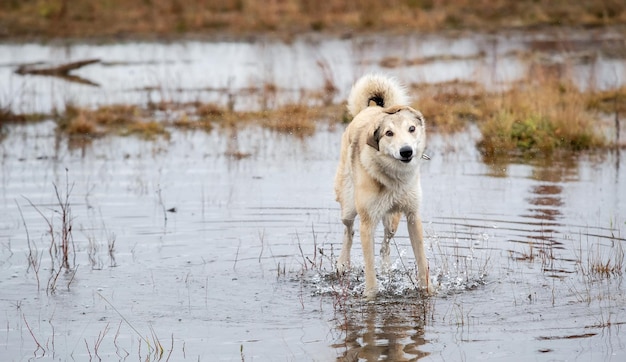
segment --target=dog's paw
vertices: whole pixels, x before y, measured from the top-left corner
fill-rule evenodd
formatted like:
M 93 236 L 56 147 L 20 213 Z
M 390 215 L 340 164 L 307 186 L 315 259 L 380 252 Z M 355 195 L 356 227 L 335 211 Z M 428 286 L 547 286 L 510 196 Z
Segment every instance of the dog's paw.
M 363 295 L 364 299 L 369 302 L 375 301 L 377 296 L 377 292 L 376 288 L 368 288 L 364 291 Z
M 389 257 L 385 258 L 386 257 L 383 257 L 380 262 L 380 271 L 384 274 L 388 274 L 391 272 L 391 268 L 392 264 Z
M 350 262 L 348 261 L 343 261 L 339 260 L 337 263 L 336 268 L 338 274 L 343 274 L 350 270 Z
M 423 294 L 427 296 L 431 296 L 435 294 L 435 289 L 432 284 L 433 283 L 424 282 L 423 284 L 422 282 L 420 289 Z

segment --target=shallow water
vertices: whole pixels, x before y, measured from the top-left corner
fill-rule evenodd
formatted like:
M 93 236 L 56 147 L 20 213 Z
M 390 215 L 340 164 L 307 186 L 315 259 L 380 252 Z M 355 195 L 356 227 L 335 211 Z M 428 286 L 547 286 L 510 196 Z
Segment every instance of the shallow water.
M 84 148 L 70 147 L 65 139 L 56 137 L 51 123 L 11 126 L 2 142 L 0 213 L 0 305 L 0 352 L 6 360 L 44 359 L 197 360 L 352 360 L 359 359 L 494 360 L 624 360 L 626 342 L 621 331 L 626 306 L 622 275 L 626 200 L 624 150 L 551 161 L 484 163 L 474 146 L 477 135 L 474 129 L 454 135 L 430 134 L 428 151 L 433 160 L 423 162 L 423 214 L 431 275 L 439 293 L 426 301 L 417 295 L 412 284 L 414 265 L 403 222 L 392 246 L 392 273 L 379 275 L 382 296 L 375 304 L 361 302 L 362 278 L 360 245 L 354 245 L 354 269 L 344 278 L 335 277 L 332 264 L 340 249 L 342 227 L 332 189 L 341 129 L 322 124 L 312 137 L 301 139 L 254 127 L 236 130 L 215 130 L 210 133 L 173 131 L 171 140 L 144 141 L 134 138 L 105 137 Z M 59 262 L 49 254 L 50 238 L 48 219 L 58 241 L 61 224 L 54 184 L 63 198 L 69 184 L 73 245 L 70 260 L 74 273 L 61 274 L 50 289 L 51 268 Z M 607 263 L 620 270 L 606 274 L 592 271 L 592 266 Z M 233 151 L 251 154 L 246 159 L 232 158 Z
M 170 43 L 116 43 L 94 44 L 74 43 L 24 44 L 0 43 L 0 105 L 21 113 L 44 112 L 63 109 L 69 103 L 85 106 L 119 103 L 145 104 L 162 101 L 181 102 L 200 101 L 232 106 L 238 110 L 271 106 L 284 103 L 310 101 L 310 95 L 332 84 L 337 92 L 321 97 L 320 102 L 342 102 L 353 82 L 365 72 L 382 71 L 396 75 L 408 84 L 451 82 L 475 82 L 490 88 L 502 87 L 510 82 L 530 76 L 529 72 L 538 66 L 545 66 L 570 75 L 581 88 L 592 87 L 599 90 L 618 87 L 626 82 L 626 46 L 622 29 L 579 30 L 571 29 L 554 29 L 548 31 L 502 32 L 497 34 L 463 33 L 451 35 L 432 34 L 356 36 L 341 39 L 318 36 L 298 37 L 287 42 L 259 37 L 249 41 L 181 41 Z M 51 66 L 86 59 L 99 59 L 100 62 L 70 72 L 75 81 L 54 77 L 15 74 L 19 65 L 32 64 Z
M 209 133 L 171 130 L 171 139 L 146 140 L 108 136 L 80 146 L 56 135 L 54 122 L 5 126 L 0 138 L 0 287 L 0 355 L 7 360 L 43 359 L 48 360 L 337 360 L 480 360 L 624 360 L 626 349 L 621 330 L 626 305 L 623 285 L 626 199 L 624 150 L 546 160 L 484 160 L 474 147 L 479 134 L 472 128 L 454 135 L 429 134 L 428 161 L 423 162 L 423 215 L 432 281 L 439 292 L 427 300 L 415 293 L 413 260 L 403 223 L 392 245 L 392 270 L 378 275 L 381 296 L 376 303 L 364 303 L 359 296 L 363 288 L 360 246 L 355 242 L 352 271 L 337 277 L 333 268 L 343 232 L 332 188 L 342 127 L 319 123 L 317 132 L 304 139 L 251 126 L 241 129 L 216 129 Z M 562 65 L 582 87 L 610 88 L 624 83 L 624 39 L 614 32 L 556 31 L 552 33 L 462 34 L 456 36 L 356 37 L 347 39 L 303 38 L 288 44 L 276 41 L 97 44 L 0 44 L 0 105 L 19 112 L 50 111 L 68 104 L 145 103 L 158 100 L 229 102 L 229 94 L 236 94 L 235 108 L 247 109 L 300 99 L 306 91 L 320 90 L 326 77 L 339 89 L 328 101 L 342 101 L 355 78 L 367 71 L 386 70 L 409 82 L 476 81 L 493 88 L 524 76 L 534 64 Z M 97 86 L 49 77 L 16 75 L 13 70 L 23 63 L 58 63 L 97 57 L 103 61 L 73 73 Z M 62 215 L 55 185 L 63 202 L 67 198 L 71 214 L 70 272 L 58 274 L 60 258 L 49 249 L 62 238 Z M 259 90 L 269 83 L 278 87 L 275 100 Z M 401 62 L 391 70 L 383 64 Z

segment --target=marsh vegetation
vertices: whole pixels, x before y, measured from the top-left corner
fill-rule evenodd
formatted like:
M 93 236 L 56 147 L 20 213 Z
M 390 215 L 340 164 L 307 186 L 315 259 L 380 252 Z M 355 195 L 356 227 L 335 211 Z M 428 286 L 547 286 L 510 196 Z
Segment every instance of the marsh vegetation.
M 186 34 L 222 36 L 226 34 L 238 36 L 262 33 L 273 33 L 283 37 L 311 31 L 339 34 L 354 32 L 403 32 L 409 29 L 421 31 L 437 31 L 451 29 L 491 30 L 514 27 L 524 28 L 555 25 L 562 26 L 585 26 L 589 27 L 622 24 L 626 21 L 626 5 L 617 0 L 598 1 L 588 0 L 573 2 L 540 0 L 511 1 L 507 0 L 488 1 L 448 0 L 394 0 L 383 2 L 370 0 L 355 2 L 344 0 L 332 0 L 322 5 L 310 0 L 288 0 L 265 2 L 238 0 L 203 0 L 188 2 L 177 0 L 105 0 L 91 1 L 87 0 L 71 1 L 67 0 L 29 1 L 10 0 L 0 3 L 0 23 L 4 23 L 3 37 L 53 38 L 58 37 L 94 37 L 121 38 L 128 37 L 169 38 Z
M 477 145 L 487 157 L 519 155 L 526 157 L 552 154 L 558 151 L 575 151 L 600 149 L 623 146 L 623 140 L 618 139 L 622 116 L 626 108 L 626 87 L 599 91 L 594 89 L 580 90 L 566 74 L 560 74 L 544 69 L 538 69 L 500 91 L 489 90 L 477 83 L 456 82 L 433 84 L 411 84 L 414 94 L 413 107 L 422 110 L 434 132 L 459 132 L 474 124 L 480 129 L 482 137 Z M 16 114 L 6 107 L 0 116 L 2 123 L 15 123 L 53 119 L 59 133 L 84 142 L 109 134 L 125 136 L 136 135 L 146 138 L 167 137 L 172 128 L 210 131 L 215 127 L 223 128 L 254 124 L 280 132 L 302 136 L 311 135 L 320 125 L 335 126 L 348 121 L 344 103 L 315 102 L 315 94 L 324 94 L 325 90 L 319 89 L 302 96 L 301 102 L 259 108 L 259 110 L 236 110 L 217 103 L 163 101 L 145 104 L 115 104 L 95 107 L 86 107 L 67 103 L 62 110 L 49 114 Z M 259 91 L 263 100 L 276 98 L 275 86 L 267 86 Z M 233 98 L 238 96 L 235 91 L 230 91 Z

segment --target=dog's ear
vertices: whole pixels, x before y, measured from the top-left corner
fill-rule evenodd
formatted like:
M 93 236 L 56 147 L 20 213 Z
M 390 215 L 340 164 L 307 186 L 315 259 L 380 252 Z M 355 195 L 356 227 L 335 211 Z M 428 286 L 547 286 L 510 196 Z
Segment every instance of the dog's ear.
M 375 129 L 375 130 L 367 139 L 367 145 L 368 145 L 372 147 L 377 151 L 379 151 L 380 131 L 380 126 Z
M 414 110 L 415 116 L 420 126 L 424 126 L 425 124 L 425 120 L 423 115 L 420 111 Z

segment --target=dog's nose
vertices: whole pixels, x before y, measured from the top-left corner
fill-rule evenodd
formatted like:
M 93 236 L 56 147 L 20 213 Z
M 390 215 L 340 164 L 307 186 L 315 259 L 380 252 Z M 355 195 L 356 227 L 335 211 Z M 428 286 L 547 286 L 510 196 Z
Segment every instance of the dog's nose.
M 411 147 L 409 146 L 405 146 L 401 148 L 399 152 L 401 156 L 402 157 L 406 159 L 411 157 L 413 155 L 413 151 Z

